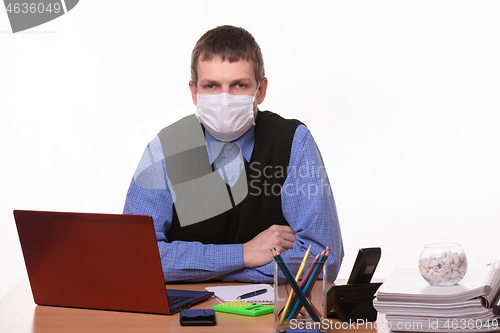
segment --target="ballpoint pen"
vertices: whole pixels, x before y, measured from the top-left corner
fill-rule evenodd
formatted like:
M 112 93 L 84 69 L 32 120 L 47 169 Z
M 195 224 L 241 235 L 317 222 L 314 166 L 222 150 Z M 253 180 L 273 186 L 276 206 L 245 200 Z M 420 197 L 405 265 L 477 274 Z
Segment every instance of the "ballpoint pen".
M 267 292 L 267 289 L 259 289 L 261 290 L 254 291 L 238 296 L 237 299 L 244 299 L 255 296 L 263 294 Z

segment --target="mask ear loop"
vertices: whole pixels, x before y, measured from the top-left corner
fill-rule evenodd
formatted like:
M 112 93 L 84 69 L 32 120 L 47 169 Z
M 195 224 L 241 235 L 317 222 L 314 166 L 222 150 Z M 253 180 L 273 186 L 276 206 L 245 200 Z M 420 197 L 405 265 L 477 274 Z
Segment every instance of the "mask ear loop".
M 253 96 L 253 99 L 252 104 L 255 102 L 257 93 L 260 87 L 260 84 L 259 84 Z
M 254 107 L 254 105 L 258 91 L 260 87 L 260 84 L 259 84 L 252 98 L 252 111 L 254 115 L 253 125 L 255 125 L 255 121 L 256 115 Z M 258 106 L 258 102 L 257 105 L 257 111 L 259 111 Z

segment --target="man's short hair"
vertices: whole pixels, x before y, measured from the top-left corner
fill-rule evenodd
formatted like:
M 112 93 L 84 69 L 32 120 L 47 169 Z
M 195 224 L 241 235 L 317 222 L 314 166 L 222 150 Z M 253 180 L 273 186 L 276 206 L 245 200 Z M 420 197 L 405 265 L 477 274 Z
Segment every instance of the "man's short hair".
M 216 55 L 220 56 L 224 62 L 226 59 L 230 62 L 235 62 L 241 59 L 253 62 L 255 77 L 259 85 L 265 77 L 264 65 L 261 50 L 259 46 L 253 37 L 249 32 L 242 28 L 227 25 L 217 27 L 206 32 L 197 42 L 192 52 L 191 61 L 191 79 L 195 87 L 197 87 L 197 65 L 201 56 L 201 61 L 211 60 Z

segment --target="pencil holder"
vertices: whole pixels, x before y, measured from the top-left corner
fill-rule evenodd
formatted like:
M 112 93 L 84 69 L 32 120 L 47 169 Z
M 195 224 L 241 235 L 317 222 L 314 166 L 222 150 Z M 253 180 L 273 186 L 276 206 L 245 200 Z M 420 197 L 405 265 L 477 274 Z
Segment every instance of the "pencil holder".
M 317 330 L 321 332 L 327 332 L 325 311 L 326 307 L 326 265 L 319 263 L 312 258 L 306 259 L 304 268 L 301 270 L 302 258 L 287 258 L 280 261 L 278 260 L 274 262 L 274 300 L 275 304 L 274 309 L 275 333 L 287 331 L 288 332 L 307 330 Z M 293 280 L 300 289 L 310 305 L 305 307 L 288 279 L 283 272 L 283 266 L 287 267 Z M 302 271 L 299 278 L 296 280 L 297 274 Z M 314 310 L 314 314 L 310 313 Z

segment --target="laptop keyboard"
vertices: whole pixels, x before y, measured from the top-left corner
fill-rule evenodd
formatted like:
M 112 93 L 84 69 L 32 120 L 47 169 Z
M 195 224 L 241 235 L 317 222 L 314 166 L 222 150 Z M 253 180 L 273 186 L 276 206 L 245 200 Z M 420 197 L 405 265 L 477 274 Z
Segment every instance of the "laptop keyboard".
M 170 307 L 185 300 L 189 298 L 190 297 L 174 296 L 168 296 L 168 303 Z

